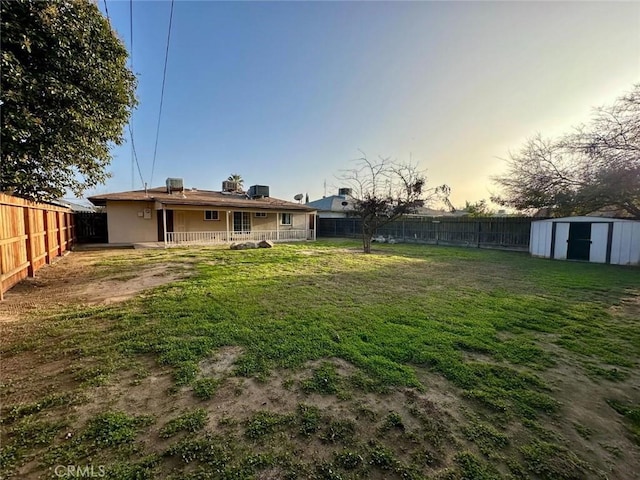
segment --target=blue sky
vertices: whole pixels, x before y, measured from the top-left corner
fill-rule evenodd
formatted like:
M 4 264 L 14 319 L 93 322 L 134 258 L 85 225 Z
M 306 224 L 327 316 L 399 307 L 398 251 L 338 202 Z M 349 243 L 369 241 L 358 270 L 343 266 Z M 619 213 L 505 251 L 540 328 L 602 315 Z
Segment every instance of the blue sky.
M 167 176 L 183 177 L 188 188 L 217 189 L 230 173 L 241 173 L 246 185 L 269 184 L 272 196 L 292 200 L 295 193 L 308 193 L 312 200 L 323 196 L 325 179 L 329 196 L 341 185 L 336 176 L 364 152 L 370 157 L 382 156 L 418 162 L 427 172 L 430 185 L 450 184 L 454 205 L 489 197 L 496 188 L 489 179 L 504 168 L 503 158 L 536 132 L 556 135 L 589 118 L 591 107 L 610 102 L 640 80 L 640 2 L 225 2 L 176 0 L 175 5 L 161 128 L 152 186 L 162 185 Z M 140 103 L 133 117 L 134 138 L 144 181 L 150 182 L 170 5 L 170 1 L 133 1 L 133 49 L 129 37 L 129 1 L 106 0 L 112 25 L 132 52 Z M 112 179 L 89 194 L 130 190 L 132 186 L 130 144 L 113 148 Z M 136 170 L 133 182 L 135 190 L 142 186 Z M 97 2 L 104 13 L 104 1 Z

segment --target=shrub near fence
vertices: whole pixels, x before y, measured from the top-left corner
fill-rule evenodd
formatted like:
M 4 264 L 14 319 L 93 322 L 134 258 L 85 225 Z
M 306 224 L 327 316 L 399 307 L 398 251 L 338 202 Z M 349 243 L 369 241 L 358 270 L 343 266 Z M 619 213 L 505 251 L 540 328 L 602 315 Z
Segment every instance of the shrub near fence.
M 494 248 L 527 251 L 529 247 L 531 222 L 540 218 L 522 217 L 418 217 L 408 216 L 390 223 L 378 229 L 377 235 L 383 236 L 387 239 L 391 238 L 399 242 L 408 242 L 434 244 L 474 246 L 480 248 Z M 318 237 L 342 237 L 351 238 L 360 237 L 362 233 L 360 218 L 320 218 L 318 222 Z
M 17 197 L 0 194 L 0 300 L 2 300 L 4 292 L 28 276 L 33 276 L 37 270 L 71 248 L 74 240 L 74 230 L 73 215 L 69 209 L 52 205 L 31 202 Z

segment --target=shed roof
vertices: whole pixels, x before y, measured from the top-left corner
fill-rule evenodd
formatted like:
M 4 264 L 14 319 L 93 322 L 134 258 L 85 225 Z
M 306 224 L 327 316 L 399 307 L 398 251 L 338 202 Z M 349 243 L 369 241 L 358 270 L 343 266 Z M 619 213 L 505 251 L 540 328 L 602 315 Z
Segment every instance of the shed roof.
M 570 222 L 589 222 L 593 223 L 602 222 L 638 222 L 638 220 L 628 219 L 615 218 L 611 217 L 593 216 L 571 216 L 573 217 L 552 218 L 534 221 L 533 223 L 540 223 L 544 222 L 549 223 L 555 223 L 559 222 L 563 223 Z
M 229 208 L 246 208 L 278 210 L 293 210 L 311 212 L 317 210 L 304 205 L 271 197 L 251 198 L 244 193 L 237 193 L 187 189 L 169 194 L 164 186 L 151 189 L 130 191 L 91 196 L 87 199 L 97 206 L 105 206 L 107 201 L 141 201 L 150 202 L 154 201 L 169 206 L 184 205 Z

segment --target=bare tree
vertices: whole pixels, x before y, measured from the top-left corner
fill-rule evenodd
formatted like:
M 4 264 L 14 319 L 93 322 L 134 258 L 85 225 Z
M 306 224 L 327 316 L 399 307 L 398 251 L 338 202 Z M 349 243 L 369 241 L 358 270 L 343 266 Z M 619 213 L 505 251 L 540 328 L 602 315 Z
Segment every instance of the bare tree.
M 507 173 L 493 178 L 503 189 L 503 195 L 491 197 L 496 203 L 522 210 L 548 208 L 556 215 L 584 214 L 606 207 L 621 209 L 634 216 L 640 217 L 640 83 L 630 93 L 619 98 L 612 105 L 595 109 L 591 123 L 578 127 L 571 133 L 557 140 L 545 139 L 539 134 L 529 139 L 518 152 L 509 154 Z
M 426 188 L 426 176 L 414 164 L 397 162 L 390 159 L 381 157 L 376 161 L 370 161 L 362 151 L 363 157 L 357 160 L 356 167 L 345 172 L 340 178 L 343 183 L 351 187 L 354 201 L 354 213 L 362 219 L 362 236 L 364 253 L 371 253 L 371 242 L 378 228 L 391 222 L 403 215 L 415 212 L 428 201 L 438 196 L 449 196 L 449 187 L 444 185 L 430 189 Z
M 543 208 L 548 208 L 559 214 L 572 214 L 576 208 L 575 198 L 578 191 L 582 188 L 583 184 L 579 170 L 579 162 L 556 141 L 544 138 L 539 134 L 528 139 L 518 152 L 510 152 L 507 160 L 508 166 L 506 173 L 492 179 L 502 186 L 502 195 L 490 198 L 496 203 L 523 211 L 531 211 Z

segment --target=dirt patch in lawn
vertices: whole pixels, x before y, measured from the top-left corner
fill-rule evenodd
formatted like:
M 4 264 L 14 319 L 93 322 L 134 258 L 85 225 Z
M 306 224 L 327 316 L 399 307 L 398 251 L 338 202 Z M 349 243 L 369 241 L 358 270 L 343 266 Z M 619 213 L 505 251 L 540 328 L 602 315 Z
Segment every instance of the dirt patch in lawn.
M 640 471 L 640 452 L 628 432 L 623 418 L 606 401 L 615 400 L 632 403 L 638 402 L 637 388 L 640 383 L 640 375 L 634 373 L 629 381 L 624 383 L 601 380 L 595 381 L 584 375 L 580 368 L 568 362 L 564 362 L 545 373 L 545 377 L 554 392 L 554 396 L 561 404 L 559 414 L 563 421 L 550 421 L 548 427 L 566 439 L 574 451 L 581 452 L 582 456 L 602 471 L 609 472 L 611 478 L 637 478 Z
M 614 306 L 610 309 L 615 313 L 619 313 L 628 316 L 636 316 L 640 315 L 640 289 L 635 291 L 630 291 L 629 296 L 622 298 L 620 304 Z
M 148 264 L 140 264 L 146 251 L 132 250 L 104 250 L 100 251 L 73 252 L 60 259 L 55 263 L 39 270 L 34 278 L 27 278 L 5 293 L 5 300 L 0 303 L 0 322 L 15 321 L 27 315 L 42 312 L 48 313 L 55 309 L 62 308 L 72 305 L 88 305 L 107 304 L 126 300 L 147 289 L 166 284 L 186 276 L 190 267 L 189 262 L 177 269 L 175 264 L 159 261 L 152 261 Z M 111 260 L 116 258 L 120 261 L 131 258 L 131 265 L 122 265 L 117 268 L 104 267 Z
M 244 442 L 248 426 L 258 412 L 268 412 L 273 415 L 294 416 L 301 405 L 317 409 L 322 418 L 314 431 L 307 436 L 301 435 L 296 424 L 289 425 L 284 433 L 253 444 L 259 449 L 293 452 L 297 458 L 306 462 L 331 462 L 336 451 L 351 447 L 360 452 L 365 438 L 380 443 L 391 442 L 397 460 L 409 463 L 416 449 L 417 436 L 424 434 L 425 428 L 433 429 L 435 444 L 424 443 L 424 447 L 432 451 L 435 472 L 456 452 L 451 435 L 452 416 L 448 411 L 457 408 L 448 394 L 437 391 L 441 385 L 432 384 L 429 392 L 418 392 L 412 389 L 394 389 L 385 394 L 357 392 L 345 399 L 334 394 L 304 393 L 299 384 L 311 375 L 321 362 L 309 362 L 300 370 L 275 370 L 264 380 L 232 376 L 233 363 L 243 351 L 235 347 L 223 347 L 201 364 L 208 371 L 200 373 L 215 375 L 221 381 L 214 395 L 208 400 L 199 399 L 188 385 L 175 390 L 172 369 L 160 366 L 152 357 L 139 358 L 143 370 L 128 370 L 114 376 L 108 384 L 87 391 L 86 402 L 70 407 L 67 415 L 68 425 L 56 438 L 58 444 L 80 435 L 90 419 L 104 411 L 125 412 L 130 415 L 153 415 L 154 421 L 145 434 L 140 436 L 138 445 L 148 452 L 162 453 L 186 435 L 182 432 L 166 439 L 161 432 L 169 421 L 195 409 L 204 409 L 207 413 L 206 423 L 201 433 L 223 434 Z M 330 426 L 335 420 L 353 425 L 354 431 L 342 440 L 326 439 Z M 44 472 L 35 459 L 23 465 L 17 472 L 20 478 L 36 478 Z M 330 359 L 340 376 L 351 374 L 358 369 L 341 359 Z M 261 472 L 257 478 L 282 478 L 278 467 Z M 402 421 L 402 425 L 388 425 L 390 413 Z M 369 478 L 389 478 L 386 473 L 372 471 Z M 165 459 L 162 469 L 173 469 L 175 460 Z

